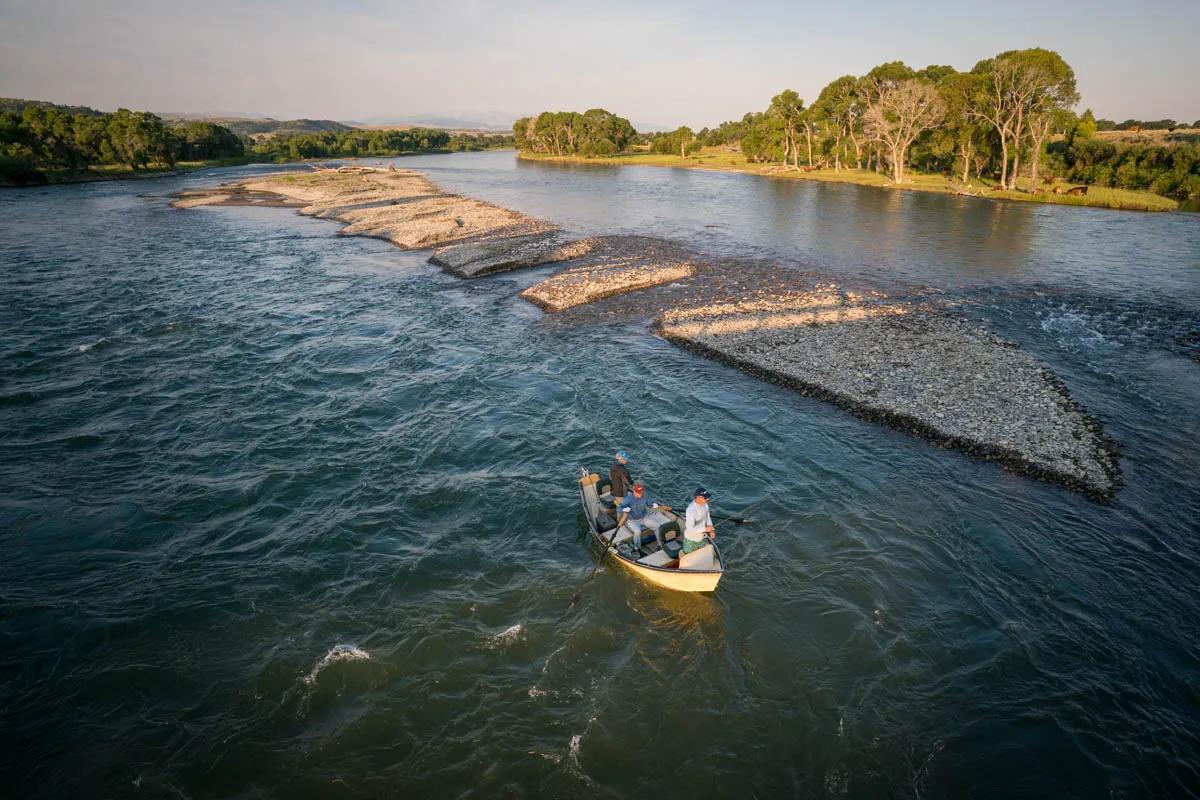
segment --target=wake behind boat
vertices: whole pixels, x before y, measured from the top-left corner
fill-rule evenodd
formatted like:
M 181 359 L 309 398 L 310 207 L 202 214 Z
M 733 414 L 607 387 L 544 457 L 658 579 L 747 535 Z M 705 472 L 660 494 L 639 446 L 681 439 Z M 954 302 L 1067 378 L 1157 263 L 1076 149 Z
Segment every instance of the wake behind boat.
M 678 591 L 709 592 L 715 590 L 724 571 L 723 561 L 715 542 L 710 540 L 708 545 L 691 553 L 682 553 L 683 520 L 674 511 L 658 510 L 666 520 L 654 528 L 646 528 L 636 536 L 627 526 L 616 532 L 617 521 L 609 510 L 614 502 L 606 481 L 599 475 L 582 467 L 579 482 L 581 503 L 592 535 L 605 550 L 604 555 L 611 555 L 623 566 L 649 582 Z

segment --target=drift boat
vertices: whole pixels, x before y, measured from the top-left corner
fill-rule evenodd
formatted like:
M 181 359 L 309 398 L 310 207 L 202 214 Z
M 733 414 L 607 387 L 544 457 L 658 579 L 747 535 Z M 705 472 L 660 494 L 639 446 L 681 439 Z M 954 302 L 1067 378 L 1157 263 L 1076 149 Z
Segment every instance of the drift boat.
M 676 591 L 710 592 L 715 590 L 724 571 L 723 561 L 714 542 L 689 554 L 682 554 L 683 518 L 672 511 L 657 510 L 664 520 L 656 527 L 664 545 L 659 547 L 654 528 L 646 527 L 637 537 L 626 527 L 614 535 L 616 523 L 608 480 L 581 467 L 579 482 L 581 503 L 591 532 L 602 548 L 625 568 L 651 583 Z

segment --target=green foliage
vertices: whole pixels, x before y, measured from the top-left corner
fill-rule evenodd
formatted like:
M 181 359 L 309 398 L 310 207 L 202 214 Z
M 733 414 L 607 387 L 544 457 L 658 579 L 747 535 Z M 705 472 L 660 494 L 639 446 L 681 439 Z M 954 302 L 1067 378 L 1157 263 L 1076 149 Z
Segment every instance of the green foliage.
M 1092 111 L 1089 107 L 1078 119 L 1071 132 L 1070 138 L 1084 140 L 1093 138 L 1098 130 L 1097 121 L 1094 116 Z
M 1051 143 L 1047 148 L 1050 161 L 1056 171 L 1070 182 L 1092 184 L 1122 189 L 1149 190 L 1161 195 L 1180 198 L 1200 194 L 1200 144 L 1164 145 L 1121 143 L 1076 137 L 1073 141 L 1067 140 Z
M 698 152 L 702 146 L 702 142 L 698 139 L 690 128 L 685 125 L 669 133 L 659 133 L 652 138 L 651 148 L 652 152 L 663 154 L 684 156 Z
M 603 109 L 592 109 L 581 114 L 574 112 L 543 112 L 535 116 L 518 119 L 513 128 L 515 146 L 521 151 L 559 155 L 581 155 L 587 157 L 612 155 L 625 150 L 638 135 L 628 120 Z
M 880 169 L 892 159 L 880 133 L 880 121 L 895 120 L 895 112 L 878 107 L 871 118 L 878 124 L 863 125 L 867 112 L 912 80 L 935 86 L 945 113 L 941 123 L 919 134 L 901 160 L 929 173 L 941 173 L 963 183 L 993 179 L 1005 165 L 1015 188 L 1014 169 L 1025 187 L 1046 175 L 1122 189 L 1146 189 L 1175 198 L 1195 191 L 1194 144 L 1142 145 L 1136 151 L 1127 147 L 1105 155 L 1088 143 L 1097 131 L 1123 129 L 1138 125 L 1147 130 L 1176 127 L 1174 120 L 1112 122 L 1096 119 L 1089 109 L 1077 118 L 1069 109 L 1079 101 L 1073 69 L 1058 53 L 1041 48 L 1007 51 L 979 62 L 970 72 L 959 72 L 948 66 L 932 65 L 918 71 L 897 60 L 878 65 L 862 76 L 845 75 L 829 83 L 806 110 L 790 90 L 777 95 L 765 109 L 699 132 L 699 140 L 709 147 L 737 143 L 750 163 L 797 163 L 797 140 L 807 149 L 812 137 L 813 167 L 839 169 L 853 166 Z M 1009 123 L 998 127 L 984 112 L 998 85 L 1006 95 Z M 656 152 L 669 152 L 669 145 L 655 143 Z
M 270 136 L 253 145 L 252 151 L 256 156 L 276 160 L 296 160 L 308 158 L 325 158 L 387 156 L 418 152 L 442 151 L 451 148 L 451 137 L 446 131 L 422 128 L 406 129 L 329 131 L 314 133 Z M 474 137 L 459 139 L 459 149 L 473 149 Z
M 122 109 L 109 115 L 87 109 L 75 114 L 71 108 L 33 101 L 4 102 L 12 109 L 0 113 L 0 179 L 10 183 L 26 183 L 44 180 L 44 172 L 55 170 L 78 170 L 97 165 L 123 164 L 138 170 L 152 165 L 172 167 L 180 160 L 201 160 L 241 156 L 245 150 L 241 140 L 226 128 L 210 123 L 189 123 L 175 129 L 153 114 Z M 21 110 L 19 114 L 12 108 L 19 103 Z
M 73 116 L 104 116 L 102 112 L 86 106 L 74 106 L 57 104 L 45 101 L 16 98 L 0 98 L 0 113 L 13 112 L 19 116 L 23 114 L 26 107 L 36 107 L 61 111 Z

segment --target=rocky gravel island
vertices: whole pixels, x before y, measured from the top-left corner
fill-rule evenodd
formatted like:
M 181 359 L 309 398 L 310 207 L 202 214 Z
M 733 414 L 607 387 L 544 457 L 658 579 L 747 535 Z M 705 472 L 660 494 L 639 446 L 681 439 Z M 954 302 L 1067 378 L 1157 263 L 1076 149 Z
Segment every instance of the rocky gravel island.
M 405 249 L 436 248 L 429 261 L 460 278 L 478 278 L 512 270 L 562 262 L 562 269 L 523 290 L 519 296 L 550 313 L 587 314 L 587 308 L 626 317 L 655 318 L 654 329 L 666 340 L 755 376 L 831 402 L 859 416 L 1005 466 L 1024 475 L 1064 485 L 1101 500 L 1113 496 L 1120 481 L 1116 452 L 1096 420 L 1074 402 L 1060 379 L 1017 346 L 919 298 L 889 298 L 877 292 L 849 292 L 814 275 L 766 263 L 713 260 L 671 241 L 641 236 L 599 236 L 575 239 L 551 224 L 492 204 L 445 192 L 420 173 L 408 170 L 348 167 L 269 175 L 178 195 L 173 205 L 181 209 L 210 205 L 261 205 L 296 208 L 300 213 L 344 222 L 341 234 L 381 237 Z
M 1017 346 L 949 313 L 908 303 L 860 302 L 832 287 L 805 295 L 782 297 L 777 301 L 700 307 L 665 313 L 656 324 L 662 337 L 756 376 L 832 402 L 860 416 L 1005 465 L 1023 474 L 1066 485 L 1098 498 L 1112 497 L 1118 482 L 1117 459 L 1098 422 L 1075 404 L 1059 379 Z

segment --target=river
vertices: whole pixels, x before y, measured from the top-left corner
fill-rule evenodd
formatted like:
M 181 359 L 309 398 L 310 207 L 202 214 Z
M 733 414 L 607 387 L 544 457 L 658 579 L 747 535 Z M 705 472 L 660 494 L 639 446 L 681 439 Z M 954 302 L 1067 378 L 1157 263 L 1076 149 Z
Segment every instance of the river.
M 529 165 L 504 152 L 399 159 L 445 186 L 586 232 L 665 236 L 712 255 L 767 259 L 886 291 L 939 293 L 1049 365 L 1120 447 L 1125 485 L 1107 505 L 906 436 L 688 354 L 648 334 L 648 322 L 554 319 L 515 297 L 550 267 L 464 283 L 381 241 L 337 236 L 338 224 L 265 208 L 168 209 L 167 194 L 264 170 L 255 166 L 156 179 L 0 192 L 0 780 L 15 797 L 671 797 L 1124 798 L 1197 796 L 1200 760 L 1200 362 L 1200 216 L 1099 211 L 683 170 Z M 714 596 L 668 594 L 606 568 L 568 605 L 592 566 L 573 478 L 579 466 L 605 467 L 618 446 L 661 499 L 678 503 L 699 482 L 712 489 L 717 513 L 749 512 L 754 524 L 717 529 L 730 569 Z

